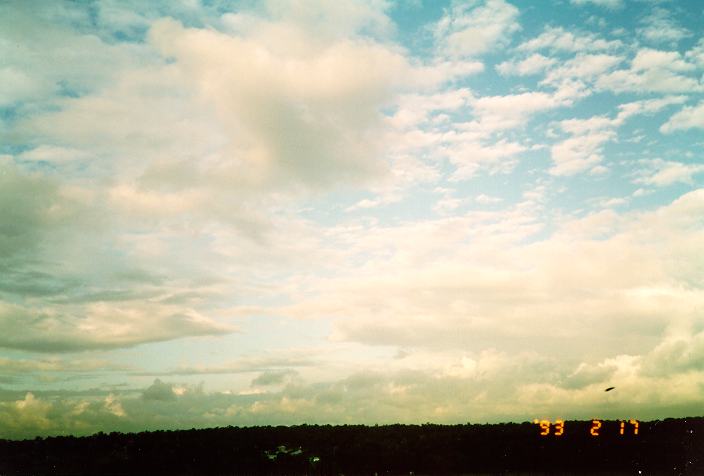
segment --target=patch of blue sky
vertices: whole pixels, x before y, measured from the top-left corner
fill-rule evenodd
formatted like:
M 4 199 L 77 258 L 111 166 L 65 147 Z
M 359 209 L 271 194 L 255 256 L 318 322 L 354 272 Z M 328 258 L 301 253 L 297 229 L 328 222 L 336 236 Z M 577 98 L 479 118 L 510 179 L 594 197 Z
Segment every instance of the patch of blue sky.
M 395 32 L 395 39 L 409 51 L 415 58 L 427 58 L 433 56 L 435 45 L 433 31 L 429 26 L 438 21 L 443 15 L 447 8 L 442 2 L 409 0 L 392 3 L 389 15 L 393 20 L 396 27 Z

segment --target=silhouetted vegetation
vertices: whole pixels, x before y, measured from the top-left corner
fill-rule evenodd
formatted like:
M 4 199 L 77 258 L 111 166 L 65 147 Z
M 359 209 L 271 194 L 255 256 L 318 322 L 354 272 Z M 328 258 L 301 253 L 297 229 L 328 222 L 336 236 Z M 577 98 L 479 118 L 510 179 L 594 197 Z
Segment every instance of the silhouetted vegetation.
M 306 425 L 287 427 L 233 427 L 197 430 L 145 432 L 136 434 L 102 433 L 87 437 L 53 437 L 19 441 L 0 440 L 0 475 L 34 475 L 43 474 L 83 475 L 157 474 L 161 475 L 310 474 L 522 474 L 641 474 L 704 474 L 704 417 L 641 422 L 638 436 L 627 431 L 620 436 L 618 421 L 605 421 L 598 437 L 590 435 L 591 422 L 567 421 L 563 435 L 539 436 L 540 428 L 533 423 L 472 425 L 396 425 L 374 426 L 353 425 L 335 426 Z

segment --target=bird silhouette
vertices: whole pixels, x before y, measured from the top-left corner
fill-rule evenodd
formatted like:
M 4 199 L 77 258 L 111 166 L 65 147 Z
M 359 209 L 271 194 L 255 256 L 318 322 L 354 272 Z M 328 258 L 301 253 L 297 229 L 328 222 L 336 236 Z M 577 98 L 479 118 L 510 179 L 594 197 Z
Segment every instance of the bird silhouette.
M 609 387 L 605 389 L 605 392 L 608 392 L 616 388 L 612 386 L 613 387 Z

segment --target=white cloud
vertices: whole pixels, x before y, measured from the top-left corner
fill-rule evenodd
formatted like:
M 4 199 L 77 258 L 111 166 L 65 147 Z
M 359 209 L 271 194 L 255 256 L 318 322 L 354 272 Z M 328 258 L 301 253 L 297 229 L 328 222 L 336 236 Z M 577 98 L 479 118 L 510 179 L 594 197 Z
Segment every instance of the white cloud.
M 480 2 L 476 1 L 456 4 L 439 20 L 435 32 L 436 38 L 442 52 L 452 57 L 475 56 L 508 44 L 511 34 L 521 29 L 517 20 L 519 12 L 517 8 L 503 0 L 488 0 Z
M 623 46 L 622 42 L 618 40 L 605 40 L 590 32 L 578 32 L 576 34 L 561 27 L 546 27 L 544 31 L 537 37 L 527 41 L 518 46 L 518 51 L 534 51 L 544 49 L 555 51 L 580 52 L 608 51 L 618 49 Z
M 569 0 L 574 5 L 580 6 L 589 5 L 593 5 L 607 8 L 613 10 L 623 8 L 623 0 Z
M 542 84 L 559 84 L 564 81 L 571 80 L 592 81 L 596 78 L 620 63 L 624 59 L 618 56 L 603 54 L 577 54 L 574 58 L 565 62 L 559 66 L 548 71 Z
M 578 119 L 564 120 L 560 122 L 560 128 L 571 136 L 567 139 L 551 147 L 551 157 L 554 164 L 549 173 L 555 175 L 572 175 L 590 169 L 592 174 L 599 174 L 609 171 L 600 164 L 603 159 L 603 146 L 608 142 L 617 139 L 616 129 L 624 124 L 626 120 L 640 114 L 652 114 L 674 104 L 680 104 L 687 99 L 682 96 L 669 96 L 657 99 L 637 101 L 619 105 L 619 112 L 613 119 L 605 116 L 596 116 L 586 119 Z
M 668 186 L 678 182 L 681 183 L 694 184 L 694 176 L 704 172 L 704 164 L 689 164 L 671 161 L 665 161 L 661 159 L 639 161 L 645 167 L 638 172 L 639 177 L 634 180 L 635 184 L 650 185 L 660 187 Z
M 684 130 L 692 128 L 704 128 L 704 102 L 702 102 L 698 105 L 685 107 L 670 117 L 666 123 L 661 126 L 660 131 L 667 134 L 679 130 Z
M 388 136 L 387 142 L 394 144 L 391 150 L 404 155 L 430 155 L 436 157 L 446 157 L 456 168 L 451 180 L 465 180 L 484 170 L 494 173 L 505 173 L 513 170 L 517 162 L 517 155 L 531 147 L 526 144 L 500 137 L 510 129 L 523 128 L 537 114 L 557 108 L 570 105 L 576 94 L 572 89 L 562 87 L 551 93 L 535 91 L 499 96 L 476 96 L 468 89 L 458 89 L 427 95 L 409 95 L 401 97 L 398 111 L 387 121 L 398 130 Z M 467 121 L 462 119 L 471 111 L 471 119 Z M 452 119 L 443 113 L 459 116 Z
M 691 73 L 696 69 L 695 65 L 686 61 L 678 51 L 663 51 L 644 48 L 639 50 L 632 61 L 629 69 L 618 70 L 602 76 L 596 81 L 599 87 L 617 92 L 639 92 L 690 93 L 704 91 L 704 86 L 698 79 L 686 73 Z
M 605 143 L 615 138 L 616 134 L 610 130 L 599 130 L 573 136 L 558 144 L 551 147 L 551 157 L 555 165 L 550 169 L 550 173 L 554 175 L 572 175 L 598 165 L 602 160 L 602 148 Z
M 641 22 L 644 26 L 638 29 L 638 34 L 646 40 L 653 43 L 660 43 L 675 44 L 681 40 L 692 35 L 690 31 L 680 25 L 673 19 L 671 14 L 668 10 L 655 6 L 650 14 L 643 18 Z
M 476 202 L 482 204 L 494 204 L 498 203 L 502 201 L 502 199 L 498 197 L 491 196 L 484 194 L 479 194 L 475 199 Z
M 215 110 L 228 135 L 234 139 L 240 158 L 249 168 L 256 167 L 264 174 L 286 174 L 286 181 L 295 178 L 312 184 L 333 176 L 349 179 L 367 174 L 376 168 L 375 134 L 380 126 L 379 108 L 387 102 L 395 87 L 413 72 L 404 57 L 378 44 L 349 41 L 336 42 L 319 49 L 310 49 L 288 59 L 277 50 L 286 46 L 277 42 L 276 49 L 245 38 L 233 37 L 210 31 L 187 29 L 166 20 L 155 23 L 152 29 L 152 41 L 167 55 L 176 57 L 179 68 Z M 266 88 L 266 96 L 255 93 Z
M 702 38 L 693 48 L 686 52 L 685 55 L 686 60 L 698 65 L 700 69 L 704 69 L 704 38 Z
M 388 121 L 395 129 L 407 129 L 418 126 L 424 122 L 429 121 L 431 113 L 454 111 L 467 106 L 469 101 L 473 98 L 471 91 L 465 88 L 460 88 L 441 92 L 426 94 L 412 94 L 402 95 L 397 102 L 399 108 Z
M 525 124 L 533 114 L 571 104 L 572 97 L 562 95 L 562 91 L 558 91 L 552 94 L 536 91 L 500 96 L 483 96 L 470 101 L 476 120 L 461 124 L 457 124 L 459 128 L 469 131 L 476 131 L 482 134 L 487 134 L 496 131 L 514 128 Z
M 479 213 L 416 224 L 392 230 L 360 230 L 356 237 L 358 247 L 372 246 L 396 251 L 386 259 L 373 259 L 356 273 L 342 272 L 338 278 L 318 282 L 311 296 L 318 296 L 281 309 L 283 313 L 311 317 L 322 314 L 336 317 L 336 338 L 373 344 L 439 348 L 480 348 L 487 339 L 495 346 L 510 346 L 515 350 L 531 348 L 531 337 L 540 338 L 545 346 L 558 345 L 540 333 L 543 328 L 559 329 L 554 338 L 575 346 L 572 351 L 577 353 L 597 351 L 591 345 L 584 347 L 585 332 L 596 332 L 603 338 L 620 335 L 619 329 L 628 329 L 635 340 L 620 343 L 632 352 L 643 352 L 666 327 L 695 318 L 704 297 L 698 283 L 693 289 L 678 285 L 696 278 L 701 259 L 697 257 L 696 237 L 704 233 L 696 218 L 704 205 L 704 193 L 699 189 L 654 212 L 617 214 L 610 210 L 564 221 L 549 239 L 533 243 L 522 243 L 524 235 L 537 230 L 530 216 Z M 502 260 L 486 260 L 500 252 Z M 602 349 L 613 349 L 608 342 L 601 342 Z M 534 324 L 529 327 L 519 324 L 527 319 Z
M 464 141 L 460 140 L 448 145 L 443 151 L 450 161 L 457 168 L 450 179 L 454 181 L 470 179 L 482 168 L 488 169 L 490 173 L 506 173 L 512 171 L 517 162 L 516 156 L 528 148 L 520 143 L 503 140 L 488 144 L 472 141 Z
M 501 63 L 496 66 L 496 69 L 500 74 L 505 76 L 516 75 L 522 76 L 538 74 L 556 63 L 556 59 L 547 57 L 537 53 L 536 53 L 520 61 L 506 61 Z

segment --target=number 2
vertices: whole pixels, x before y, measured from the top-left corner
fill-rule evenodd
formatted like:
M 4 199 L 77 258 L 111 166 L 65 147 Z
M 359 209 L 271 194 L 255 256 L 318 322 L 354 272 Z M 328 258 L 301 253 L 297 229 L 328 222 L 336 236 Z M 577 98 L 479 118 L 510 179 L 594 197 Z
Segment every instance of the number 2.
M 593 436 L 599 436 L 599 430 L 602 426 L 602 425 L 601 421 L 597 420 L 593 420 L 592 422 L 592 426 L 590 430 L 590 434 Z

